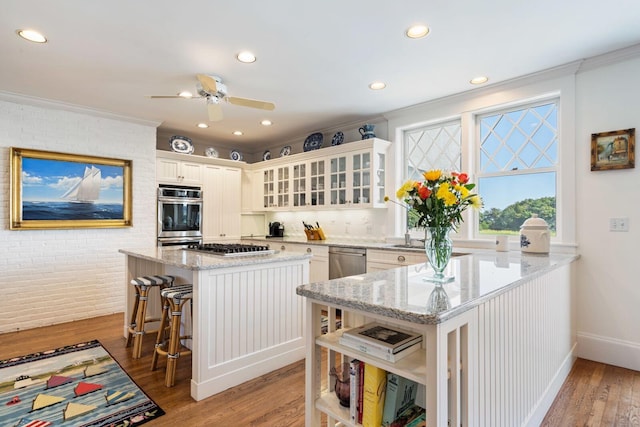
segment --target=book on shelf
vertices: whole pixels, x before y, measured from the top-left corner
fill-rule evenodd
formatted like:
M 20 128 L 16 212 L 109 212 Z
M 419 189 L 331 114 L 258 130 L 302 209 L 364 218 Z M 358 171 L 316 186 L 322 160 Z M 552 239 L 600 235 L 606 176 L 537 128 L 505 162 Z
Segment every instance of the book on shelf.
M 357 396 L 358 400 L 357 407 L 358 417 L 357 422 L 362 425 L 363 403 L 364 377 L 364 371 L 365 363 L 361 361 L 358 366 L 359 370 Z
M 373 346 L 368 345 L 368 344 L 352 340 L 343 336 L 339 338 L 339 343 L 347 347 L 352 348 L 368 355 L 390 362 L 394 363 L 417 351 L 421 348 L 419 341 L 408 347 L 404 348 L 400 351 L 395 353 L 390 353 L 385 350 L 381 350 Z
M 420 425 L 424 427 L 426 425 L 425 418 L 426 413 L 424 409 L 416 405 L 412 405 L 401 413 L 395 420 L 388 424 L 383 424 L 384 427 L 407 427 L 412 426 L 416 427 L 420 426 Z M 419 424 L 422 422 L 424 424 Z
M 363 363 L 356 359 L 351 360 L 349 365 L 350 385 L 350 418 L 355 425 L 358 421 L 358 396 L 360 376 L 360 364 Z
M 408 379 L 393 373 L 387 373 L 386 393 L 382 421 L 384 426 L 388 426 L 402 414 L 405 410 L 414 405 L 418 386 L 417 382 Z
M 387 352 L 391 354 L 400 352 L 400 351 L 422 341 L 422 334 L 401 329 L 394 326 L 384 325 L 374 322 L 365 325 L 345 330 L 342 335 L 341 339 L 345 341 L 356 342 L 360 342 L 372 348 Z
M 365 363 L 364 372 L 363 399 L 363 408 L 362 423 L 363 427 L 380 427 L 382 423 L 383 408 L 384 404 L 386 381 L 386 371 L 374 365 Z

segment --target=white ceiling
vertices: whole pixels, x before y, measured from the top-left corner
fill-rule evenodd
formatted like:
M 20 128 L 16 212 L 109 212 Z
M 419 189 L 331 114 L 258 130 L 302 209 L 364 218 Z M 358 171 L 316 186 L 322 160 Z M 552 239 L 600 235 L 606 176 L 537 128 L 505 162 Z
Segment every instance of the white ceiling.
M 375 117 L 385 112 L 475 88 L 468 81 L 478 75 L 488 75 L 491 84 L 640 43 L 640 0 L 542 0 L 534 1 L 504 0 L 333 0 L 315 1 L 293 0 L 246 0 L 224 1 L 200 0 L 120 0 L 98 1 L 76 0 L 3 0 L 0 9 L 0 91 L 51 100 L 160 123 L 159 132 L 173 132 L 203 140 L 222 142 L 256 151 L 262 145 L 285 140 L 336 125 Z M 277 108 L 271 112 L 224 104 L 224 120 L 202 130 L 194 126 L 208 118 L 204 99 L 149 99 L 147 95 L 173 95 L 184 89 L 195 92 L 196 73 L 217 74 L 227 84 L 229 95 L 275 102 Z M 49 38 L 48 44 L 33 44 L 16 37 L 15 29 L 37 29 Z M 404 36 L 404 30 L 413 23 L 426 23 L 432 30 L 426 38 L 414 41 Z M 253 50 L 258 60 L 252 64 L 239 63 L 234 56 L 241 50 Z M 388 83 L 383 91 L 368 90 L 368 84 L 376 79 Z M 266 117 L 274 122 L 272 127 L 260 126 L 259 121 Z M 230 134 L 237 128 L 245 133 L 239 138 Z

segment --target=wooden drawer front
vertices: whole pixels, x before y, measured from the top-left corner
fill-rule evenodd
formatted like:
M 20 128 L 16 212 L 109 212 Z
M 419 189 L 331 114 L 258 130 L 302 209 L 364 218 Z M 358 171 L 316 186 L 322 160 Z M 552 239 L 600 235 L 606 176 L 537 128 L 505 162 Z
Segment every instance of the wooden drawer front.
M 367 262 L 389 264 L 400 266 L 412 265 L 427 262 L 426 255 L 427 254 L 416 251 L 414 252 L 404 251 L 370 250 L 367 250 Z

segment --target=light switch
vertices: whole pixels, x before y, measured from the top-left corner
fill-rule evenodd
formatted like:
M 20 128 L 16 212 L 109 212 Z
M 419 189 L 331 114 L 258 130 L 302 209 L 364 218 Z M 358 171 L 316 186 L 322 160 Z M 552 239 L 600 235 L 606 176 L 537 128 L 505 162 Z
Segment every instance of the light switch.
M 621 232 L 628 232 L 629 230 L 629 219 L 625 217 L 623 218 L 610 218 L 609 223 L 609 229 L 610 231 Z

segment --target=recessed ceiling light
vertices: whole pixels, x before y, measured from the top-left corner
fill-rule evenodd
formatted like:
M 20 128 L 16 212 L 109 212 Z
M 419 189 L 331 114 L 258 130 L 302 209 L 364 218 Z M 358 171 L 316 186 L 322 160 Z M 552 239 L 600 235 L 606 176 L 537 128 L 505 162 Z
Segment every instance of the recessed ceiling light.
M 199 128 L 205 129 L 209 127 L 209 125 L 205 123 L 198 123 L 197 126 Z
M 380 90 L 385 88 L 386 86 L 387 85 L 383 82 L 378 81 L 370 84 L 369 83 L 369 88 L 373 90 Z
M 470 80 L 470 83 L 476 85 L 482 84 L 487 82 L 488 81 L 488 77 L 484 76 L 479 76 Z
M 32 42 L 39 43 L 46 43 L 47 41 L 46 37 L 40 33 L 36 31 L 32 30 L 16 30 L 16 33 L 22 38 Z
M 272 124 L 273 123 L 269 120 L 265 119 L 265 120 L 260 121 L 261 125 L 266 126 L 271 126 Z
M 244 135 L 243 134 L 243 132 L 238 130 L 234 131 L 233 130 L 233 135 L 240 136 Z
M 178 96 L 185 98 L 192 98 L 193 96 L 193 94 L 191 92 L 187 91 L 183 91 L 179 93 L 178 92 Z
M 245 63 L 252 63 L 256 61 L 256 58 L 254 54 L 248 51 L 245 51 L 238 53 L 236 57 L 238 61 Z
M 407 37 L 414 39 L 416 39 L 424 37 L 428 34 L 430 30 L 429 29 L 426 25 L 418 24 L 420 25 L 414 25 L 408 28 L 405 33 Z

